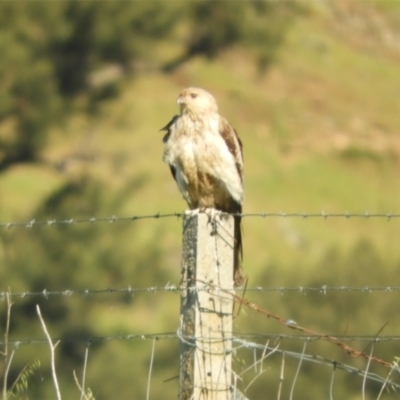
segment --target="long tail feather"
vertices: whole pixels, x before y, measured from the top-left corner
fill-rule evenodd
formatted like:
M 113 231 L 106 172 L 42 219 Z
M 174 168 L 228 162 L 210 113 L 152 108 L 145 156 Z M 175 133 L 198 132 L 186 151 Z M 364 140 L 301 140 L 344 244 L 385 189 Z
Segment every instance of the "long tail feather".
M 237 287 L 243 285 L 246 278 L 243 269 L 242 265 L 243 259 L 243 250 L 242 237 L 241 216 L 235 216 L 234 237 L 234 285 Z

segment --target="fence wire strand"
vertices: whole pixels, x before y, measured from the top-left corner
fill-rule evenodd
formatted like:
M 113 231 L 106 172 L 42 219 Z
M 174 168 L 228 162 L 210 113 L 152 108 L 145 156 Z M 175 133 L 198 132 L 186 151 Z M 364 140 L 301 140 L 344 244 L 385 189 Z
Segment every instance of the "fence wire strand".
M 85 343 L 89 345 L 95 343 L 111 341 L 146 340 L 159 340 L 174 339 L 185 340 L 194 339 L 184 337 L 178 332 L 165 332 L 161 333 L 144 333 L 126 334 L 105 336 L 83 337 L 72 337 L 52 338 L 52 342 L 69 343 Z M 228 341 L 234 338 L 234 340 L 247 342 L 247 339 L 252 339 L 280 341 L 287 340 L 305 342 L 322 341 L 321 336 L 304 335 L 272 334 L 246 333 L 229 332 L 226 334 L 232 334 L 224 340 Z M 388 336 L 356 335 L 334 335 L 338 340 L 350 342 L 366 342 L 371 343 L 400 342 L 400 336 Z M 11 345 L 17 348 L 24 345 L 47 345 L 49 340 L 43 339 L 10 339 L 6 341 L 0 340 L 0 346 L 7 344 Z M 194 340 L 203 341 L 204 339 L 198 337 Z M 210 340 L 210 336 L 205 339 Z
M 122 217 L 115 216 L 105 217 L 73 218 L 40 220 L 33 219 L 25 222 L 6 222 L 0 223 L 0 228 L 32 228 L 36 226 L 46 226 L 69 225 L 103 223 L 130 222 L 141 220 L 169 218 L 174 218 L 181 219 L 185 214 L 181 212 L 174 212 L 163 214 L 159 213 L 148 215 L 137 215 Z M 236 216 L 240 216 L 243 218 L 257 217 L 264 218 L 299 218 L 304 219 L 321 218 L 325 220 L 337 218 L 344 219 L 356 218 L 369 219 L 383 219 L 390 221 L 393 219 L 400 218 L 400 214 L 391 212 L 385 213 L 355 212 L 329 213 L 323 212 L 294 212 L 290 213 L 284 212 L 271 212 L 273 213 L 262 212 L 256 213 L 230 214 Z
M 303 351 L 300 353 L 267 346 L 267 351 L 273 351 L 274 353 L 283 355 L 292 358 L 308 362 L 332 367 L 333 370 L 340 369 L 355 375 L 384 384 L 392 386 L 393 388 L 400 389 L 400 384 L 389 380 L 380 376 L 380 375 L 363 370 L 334 360 L 327 359 L 318 355 L 308 354 Z M 251 342 L 237 338 L 232 338 L 237 347 L 236 350 L 241 347 L 248 349 L 256 349 L 264 351 L 266 346 L 258 343 Z M 393 368 L 399 372 L 399 368 L 393 363 Z
M 270 355 L 280 355 L 284 357 L 288 357 L 299 361 L 299 367 L 304 363 L 317 364 L 332 368 L 333 373 L 338 369 L 360 377 L 366 380 L 374 381 L 394 389 L 400 389 L 400 384 L 388 379 L 391 376 L 383 377 L 375 373 L 369 372 L 367 367 L 365 370 L 351 366 L 347 364 L 318 355 L 306 353 L 304 345 L 314 338 L 307 337 L 307 336 L 273 335 L 262 335 L 262 338 L 273 338 L 277 339 L 292 338 L 300 339 L 304 342 L 302 351 L 298 352 L 282 349 L 276 343 L 272 346 L 262 344 L 247 340 L 245 334 L 235 335 L 225 340 L 232 340 L 235 354 L 241 350 L 258 350 L 264 353 L 270 352 Z M 82 339 L 73 338 L 51 339 L 52 343 L 63 342 L 73 342 L 84 343 L 88 346 L 94 343 L 105 341 L 151 340 L 152 344 L 152 349 L 154 349 L 155 342 L 159 340 L 183 340 L 177 332 L 164 332 L 166 333 L 144 334 L 133 334 L 113 336 L 105 336 Z M 21 345 L 48 345 L 48 340 L 44 339 L 32 340 L 9 340 L 8 344 L 13 346 L 16 351 Z M 193 343 L 203 340 L 209 340 L 210 338 L 183 338 Z M 394 371 L 400 372 L 396 363 L 393 363 L 391 372 Z M 376 339 L 375 337 L 358 337 L 355 339 L 367 340 Z M 391 337 L 399 341 L 400 337 Z M 0 345 L 4 345 L 4 342 L 0 341 Z M 345 339 L 351 339 L 348 335 Z M 256 336 L 261 338 L 261 335 Z
M 47 299 L 59 296 L 64 297 L 79 296 L 84 297 L 100 295 L 123 294 L 133 295 L 141 293 L 151 293 L 165 292 L 180 293 L 184 288 L 168 283 L 164 286 L 158 286 L 143 288 L 134 288 L 129 286 L 124 288 L 89 289 L 78 289 L 50 290 L 17 292 L 10 293 L 6 291 L 0 291 L 0 300 L 6 301 L 8 294 L 13 298 L 41 297 Z M 332 292 L 350 292 L 367 293 L 382 292 L 391 293 L 400 292 L 400 286 L 388 286 L 372 287 L 364 286 L 360 287 L 350 286 L 330 286 L 324 285 L 320 287 L 263 287 L 259 286 L 247 288 L 237 288 L 236 292 L 263 292 L 278 293 L 282 295 L 286 293 L 295 293 L 304 294 L 311 293 L 325 295 Z M 207 287 L 192 289 L 198 291 L 208 291 Z M 228 291 L 229 289 L 220 288 L 223 291 Z

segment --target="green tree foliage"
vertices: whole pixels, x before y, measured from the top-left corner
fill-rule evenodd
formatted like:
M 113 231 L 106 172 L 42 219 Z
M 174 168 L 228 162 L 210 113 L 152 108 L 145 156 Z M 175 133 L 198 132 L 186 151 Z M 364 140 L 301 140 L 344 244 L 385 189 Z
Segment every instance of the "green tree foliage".
M 54 116 L 59 98 L 55 76 L 51 61 L 46 57 L 48 37 L 32 14 L 31 10 L 22 3 L 10 3 L 2 4 L 2 10 L 0 14 L 0 51 L 2 55 L 2 61 L 0 65 L 0 123 L 2 123 L 0 138 L 0 169 L 16 161 L 34 159 L 36 152 L 45 140 L 44 132 Z M 38 2 L 36 7 L 43 8 L 45 19 L 50 17 L 42 5 Z
M 178 28 L 183 32 L 181 55 L 169 62 L 167 57 L 158 60 L 159 66 L 168 72 L 193 56 L 200 55 L 212 58 L 231 45 L 238 44 L 253 50 L 261 68 L 265 68 L 272 61 L 293 14 L 292 2 L 279 3 L 264 1 L 238 2 L 216 2 L 207 0 L 196 2 L 120 2 L 66 1 L 49 4 L 41 2 L 8 2 L 1 5 L 0 20 L 0 50 L 2 57 L 0 68 L 0 170 L 18 162 L 36 161 L 44 144 L 49 126 L 71 110 L 71 100 L 84 93 L 90 106 L 96 101 L 114 93 L 116 89 L 108 84 L 99 88 L 91 85 L 90 75 L 110 63 L 117 63 L 123 71 L 129 71 L 135 62 L 152 60 L 155 46 L 171 37 Z
M 0 170 L 16 162 L 35 160 L 46 139 L 46 134 L 50 124 L 56 122 L 59 117 L 68 111 L 71 99 L 82 93 L 89 94 L 89 101 L 99 97 L 92 97 L 89 82 L 90 73 L 107 63 L 116 62 L 127 68 L 135 60 L 144 56 L 148 49 L 149 42 L 157 40 L 172 29 L 175 17 L 168 3 L 142 2 L 131 3 L 109 2 L 86 2 L 66 1 L 49 4 L 41 2 L 8 2 L 1 5 L 0 20 L 0 50 L 2 57 L 0 68 Z
M 284 38 L 287 28 L 292 20 L 294 15 L 299 13 L 303 9 L 297 4 L 290 1 L 284 3 L 253 0 L 244 2 L 238 1 L 223 1 L 217 2 L 206 0 L 202 0 L 191 3 L 186 7 L 185 12 L 188 25 L 184 51 L 180 57 L 165 65 L 164 69 L 168 72 L 194 56 L 203 55 L 209 58 L 214 58 L 222 51 L 234 45 L 240 45 L 253 51 L 262 71 L 272 62 L 279 46 Z
M 151 44 L 164 36 L 173 28 L 176 18 L 172 8 L 165 3 L 151 2 L 130 3 L 110 2 L 78 2 L 72 1 L 63 6 L 63 12 L 62 17 L 65 27 L 56 37 L 51 39 L 49 55 L 55 68 L 59 83 L 59 89 L 62 95 L 73 95 L 88 88 L 89 73 L 107 62 L 117 62 L 127 69 L 135 60 L 145 58 Z

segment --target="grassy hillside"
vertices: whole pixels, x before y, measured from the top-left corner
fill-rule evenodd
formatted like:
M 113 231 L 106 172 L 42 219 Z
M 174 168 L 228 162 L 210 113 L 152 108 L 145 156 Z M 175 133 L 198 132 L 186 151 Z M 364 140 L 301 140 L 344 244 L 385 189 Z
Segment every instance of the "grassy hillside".
M 15 167 L 0 175 L 0 222 L 41 218 L 43 201 L 69 183 L 97 182 L 101 198 L 94 188 L 88 202 L 69 202 L 55 218 L 91 217 L 93 202 L 98 217 L 180 212 L 186 208 L 167 167 L 161 162 L 163 133 L 159 131 L 178 110 L 174 100 L 185 86 L 201 86 L 215 95 L 221 112 L 236 128 L 244 144 L 245 158 L 245 213 L 280 212 L 338 213 L 342 212 L 399 213 L 400 123 L 400 50 L 398 46 L 400 9 L 396 2 L 324 2 L 308 6 L 306 14 L 296 18 L 280 51 L 277 62 L 264 74 L 260 74 L 250 53 L 244 48 L 232 48 L 214 61 L 196 58 L 169 74 L 146 70 L 133 78 L 127 76 L 120 90 L 120 96 L 105 103 L 92 116 L 79 111 L 53 129 L 39 165 Z M 395 286 L 400 266 L 398 239 L 400 220 L 268 218 L 248 218 L 244 219 L 244 267 L 249 276 L 249 286 Z M 93 259 L 86 278 L 82 270 L 82 288 L 153 286 L 170 282 L 178 285 L 180 277 L 181 221 L 173 219 L 135 222 L 124 228 L 104 228 L 90 244 L 93 253 L 108 247 L 123 255 L 115 261 L 125 266 L 121 277 L 111 269 L 102 269 L 102 255 L 84 254 L 77 264 Z M 250 297 L 266 308 L 311 328 L 337 334 L 345 332 L 349 323 L 351 333 L 373 335 L 390 319 L 384 334 L 399 335 L 398 294 L 375 296 L 370 303 L 354 294 L 331 297 L 250 293 Z M 144 296 L 125 302 L 93 302 L 86 318 L 96 335 L 110 335 L 122 332 L 144 332 L 177 331 L 179 296 L 168 294 L 149 298 Z M 129 365 L 129 343 L 112 343 L 96 354 L 89 364 L 89 374 L 96 377 L 90 384 L 93 389 L 103 384 L 111 371 L 108 360 L 118 354 L 118 363 Z M 135 349 L 136 365 L 102 388 L 104 399 L 118 387 L 125 387 L 127 399 L 133 389 L 127 384 L 132 373 L 142 385 L 137 398 L 144 395 L 149 348 L 139 346 Z M 288 331 L 247 311 L 236 320 L 236 330 L 264 332 Z M 161 362 L 155 374 L 160 381 L 175 375 L 168 367 L 177 350 L 164 342 L 160 344 Z M 4 241 L 0 251 L 0 264 L 6 257 L 8 242 Z M 295 398 L 319 398 L 316 390 Z M 154 388 L 154 395 L 163 396 L 164 386 Z M 25 248 L 36 255 L 34 243 Z M 395 353 L 391 350 L 385 354 L 391 359 Z M 175 398 L 176 382 L 170 397 Z M 167 44 L 158 51 L 169 51 Z M 74 227 L 76 236 L 84 234 Z M 27 242 L 31 233 L 23 233 Z M 67 281 L 60 279 L 59 288 Z M 152 271 L 153 262 L 159 269 Z
M 183 86 L 196 85 L 210 90 L 218 99 L 220 110 L 236 127 L 244 143 L 245 155 L 245 183 L 246 195 L 245 212 L 397 212 L 399 188 L 398 184 L 400 112 L 396 96 L 400 89 L 398 62 L 389 52 L 378 55 L 356 47 L 333 29 L 335 21 L 330 14 L 319 13 L 318 9 L 293 24 L 277 63 L 263 76 L 258 76 L 250 57 L 243 48 L 232 50 L 213 63 L 200 58 L 188 63 L 171 75 L 148 72 L 125 84 L 121 97 L 104 105 L 95 118 L 76 115 L 55 133 L 43 157 L 54 162 L 72 154 L 87 153 L 92 160 L 71 162 L 72 166 L 66 168 L 65 175 L 86 173 L 102 179 L 110 190 L 116 192 L 137 179 L 143 179 L 140 189 L 124 203 L 119 212 L 126 215 L 179 211 L 186 209 L 167 168 L 161 161 L 162 148 L 160 128 L 178 111 L 174 100 Z M 384 224 L 380 221 L 340 221 L 256 220 L 247 219 L 245 223 L 246 263 L 257 274 L 270 257 L 288 258 L 287 262 L 291 264 L 291 252 L 281 250 L 290 246 L 290 235 L 298 235 L 298 242 L 312 242 L 318 238 L 319 246 L 349 248 L 363 236 L 370 238 L 386 254 L 389 239 L 397 229 L 396 224 Z M 178 253 L 180 244 L 180 225 L 172 222 L 176 234 L 175 246 Z M 309 249 L 304 256 L 310 261 Z M 271 241 L 270 246 L 264 246 L 265 241 Z M 154 230 L 149 223 L 145 229 Z

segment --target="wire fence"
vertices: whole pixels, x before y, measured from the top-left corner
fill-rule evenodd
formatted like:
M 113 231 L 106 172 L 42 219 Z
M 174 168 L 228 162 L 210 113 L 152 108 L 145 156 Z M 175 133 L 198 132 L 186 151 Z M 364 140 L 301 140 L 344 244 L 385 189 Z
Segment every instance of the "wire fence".
M 29 291 L 10 293 L 6 291 L 0 291 L 0 300 L 5 300 L 8 294 L 13 298 L 18 298 L 37 297 L 47 299 L 54 296 L 70 297 L 73 296 L 83 297 L 101 295 L 123 294 L 134 295 L 142 293 L 151 293 L 166 292 L 179 293 L 184 289 L 169 283 L 164 286 L 158 286 L 142 288 L 134 288 L 130 287 L 122 288 L 90 289 L 82 289 L 74 290 L 68 289 L 59 291 L 55 290 L 54 291 L 45 289 L 41 291 Z M 400 292 L 400 286 L 370 287 L 363 286 L 363 287 L 344 286 L 332 287 L 325 285 L 319 287 L 262 287 L 258 286 L 254 287 L 238 288 L 235 290 L 238 292 L 264 292 L 284 294 L 287 293 L 294 293 L 305 294 L 310 293 L 326 295 L 330 292 L 350 292 L 365 293 L 382 292 L 391 293 Z M 193 290 L 201 291 L 208 290 L 205 288 L 199 288 Z M 228 288 L 221 288 L 221 290 L 228 290 Z
M 388 366 L 386 375 L 381 375 L 372 371 L 370 363 L 366 363 L 365 368 L 359 368 L 344 362 L 327 358 L 320 355 L 306 352 L 307 347 L 314 338 L 305 336 L 301 337 L 296 335 L 260 335 L 243 334 L 232 336 L 229 340 L 233 341 L 233 352 L 239 361 L 242 357 L 240 353 L 247 353 L 248 360 L 246 365 L 236 366 L 232 391 L 243 396 L 238 388 L 247 393 L 256 380 L 262 380 L 262 375 L 274 365 L 280 373 L 279 380 L 279 386 L 275 388 L 276 394 L 270 389 L 271 398 L 281 399 L 284 384 L 290 391 L 289 399 L 296 398 L 295 393 L 296 384 L 300 386 L 299 392 L 304 390 L 299 382 L 301 378 L 299 373 L 302 367 L 306 370 L 313 365 L 318 366 L 318 375 L 321 376 L 321 368 L 324 368 L 329 384 L 325 388 L 327 393 L 329 389 L 329 399 L 342 398 L 334 395 L 334 380 L 338 370 L 344 372 L 354 379 L 359 377 L 360 389 L 365 399 L 365 386 L 368 382 L 381 386 L 377 399 L 381 398 L 385 390 L 391 389 L 385 394 L 394 393 L 396 397 L 400 388 L 400 382 L 397 376 L 392 376 L 399 373 L 399 367 L 397 361 Z M 179 331 L 175 333 L 138 334 L 90 338 L 78 341 L 85 344 L 85 361 L 88 361 L 91 346 L 99 342 L 118 341 L 148 341 L 152 344 L 149 362 L 149 378 L 147 384 L 147 397 L 150 398 L 152 375 L 152 365 L 157 362 L 157 353 L 155 349 L 155 343 L 163 340 L 174 341 L 178 344 L 182 339 Z M 46 346 L 49 342 L 45 339 L 18 342 L 8 340 L 8 345 L 14 347 L 14 351 L 21 351 L 21 345 L 35 345 Z M 302 351 L 290 351 L 285 341 L 287 339 L 303 341 Z M 365 337 L 345 337 L 344 340 L 355 340 L 374 341 L 374 345 L 383 338 Z M 77 339 L 52 339 L 53 344 L 58 344 L 62 342 L 77 342 Z M 250 338 L 267 339 L 266 344 L 248 340 Z M 209 341 L 209 337 L 196 338 L 198 346 L 202 341 Z M 246 381 L 245 377 L 249 372 L 253 375 L 252 379 Z M 373 359 L 373 347 L 369 353 L 370 359 Z M 393 337 L 389 340 L 400 340 Z M 296 372 L 292 373 L 294 365 Z M 2 346 L 6 342 L 0 342 Z
M 275 313 L 248 299 L 247 295 L 253 293 L 282 295 L 291 293 L 299 295 L 314 294 L 325 297 L 338 293 L 342 294 L 353 293 L 359 296 L 367 296 L 372 293 L 388 296 L 390 302 L 400 291 L 400 286 L 393 284 L 386 286 L 332 286 L 328 284 L 320 286 L 271 287 L 257 286 L 239 288 L 232 296 L 239 311 L 237 318 L 244 318 L 251 313 L 261 314 L 267 320 L 275 320 L 279 325 L 269 332 L 255 332 L 237 331 L 225 332 L 227 341 L 232 342 L 233 372 L 232 399 L 252 399 L 252 393 L 269 393 L 269 399 L 300 399 L 317 398 L 314 393 L 304 394 L 304 386 L 313 384 L 321 394 L 321 398 L 336 399 L 346 398 L 343 393 L 358 393 L 359 399 L 398 399 L 400 387 L 399 349 L 400 334 L 382 335 L 381 331 L 374 334 L 363 334 L 359 333 L 336 335 L 316 331 Z M 53 357 L 57 345 L 81 344 L 84 355 L 83 375 L 79 379 L 74 375 L 81 399 L 93 399 L 98 397 L 88 388 L 86 373 L 90 365 L 91 356 L 95 357 L 95 345 L 111 343 L 131 343 L 138 347 L 142 343 L 149 343 L 146 350 L 147 370 L 147 383 L 142 385 L 142 398 L 161 398 L 155 382 L 159 377 L 157 370 L 165 363 L 164 352 L 158 348 L 172 345 L 176 350 L 181 342 L 190 343 L 194 341 L 196 347 L 213 340 L 213 331 L 207 337 L 186 337 L 179 328 L 175 331 L 154 333 L 146 332 L 122 332 L 117 334 L 101 335 L 82 334 L 45 337 L 33 337 L 15 338 L 9 331 L 10 318 L 24 308 L 24 302 L 34 300 L 51 302 L 57 299 L 64 301 L 71 299 L 96 301 L 97 296 L 104 295 L 110 299 L 114 295 L 122 294 L 132 297 L 164 296 L 168 293 L 181 294 L 183 287 L 169 282 L 162 286 L 107 288 L 99 289 L 29 290 L 16 292 L 0 291 L 0 299 L 8 311 L 4 337 L 0 342 L 5 360 L 3 386 L 7 384 L 8 373 L 15 355 L 32 348 L 49 346 Z M 130 222 L 141 220 L 184 217 L 184 213 L 171 213 L 122 217 L 40 220 L 0 223 L 0 228 L 33 228 L 37 227 L 82 224 Z M 399 218 L 400 214 L 388 213 L 263 213 L 239 214 L 244 218 L 292 218 L 328 220 L 338 218 L 390 221 Z M 4 400 L 15 388 L 11 385 L 3 394 Z M 209 291 L 209 285 L 205 284 L 196 291 Z M 56 365 L 51 364 L 52 376 L 56 375 Z M 177 381 L 176 377 L 168 377 L 163 382 Z M 230 288 L 218 288 L 222 292 L 229 292 Z M 346 383 L 349 387 L 348 392 L 343 388 Z M 43 312 L 43 321 L 45 325 L 46 314 Z M 288 334 L 287 329 L 298 332 Z M 56 398 L 62 398 L 58 390 Z
M 51 339 L 55 343 L 81 343 L 89 345 L 95 343 L 111 341 L 152 340 L 180 339 L 178 332 L 162 332 L 160 333 L 138 333 L 103 336 L 73 337 L 55 337 Z M 233 339 L 237 341 L 249 339 L 254 339 L 265 341 L 271 340 L 275 341 L 284 340 L 291 340 L 303 342 L 321 341 L 321 335 L 290 335 L 282 333 L 276 334 L 245 333 L 231 332 L 227 332 Z M 364 342 L 371 343 L 400 342 L 400 336 L 376 336 L 367 335 L 363 336 L 357 335 L 346 335 L 344 336 L 338 335 L 334 338 L 344 342 Z M 14 339 L 8 340 L 0 340 L 0 346 L 7 344 L 13 345 L 18 347 L 25 345 L 44 345 L 49 342 L 45 339 L 24 339 L 18 340 Z
M 137 215 L 122 217 L 117 216 L 103 217 L 75 218 L 39 220 L 33 219 L 29 221 L 21 222 L 4 222 L 0 223 L 0 228 L 32 228 L 36 226 L 72 225 L 77 224 L 109 223 L 124 222 L 132 222 L 142 220 L 154 219 L 173 218 L 181 219 L 185 214 L 176 212 L 163 214 L 159 213 L 147 215 Z M 400 218 L 400 214 L 390 212 L 386 213 L 355 212 L 329 213 L 322 211 L 317 213 L 297 212 L 292 213 L 280 212 L 268 213 L 264 212 L 254 213 L 245 213 L 241 214 L 235 213 L 229 214 L 246 218 L 256 217 L 267 218 L 295 218 L 310 219 L 321 218 L 325 220 L 330 219 L 349 219 L 353 218 L 370 219 L 383 219 L 387 221 Z

